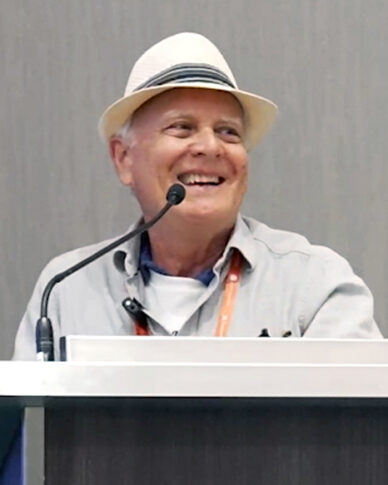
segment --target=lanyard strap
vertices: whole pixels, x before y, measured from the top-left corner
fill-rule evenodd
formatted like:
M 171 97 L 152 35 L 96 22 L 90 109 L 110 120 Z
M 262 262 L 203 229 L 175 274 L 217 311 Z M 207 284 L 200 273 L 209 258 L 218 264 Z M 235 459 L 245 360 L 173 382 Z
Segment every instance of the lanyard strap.
M 240 283 L 242 270 L 243 261 L 240 253 L 235 249 L 232 255 L 229 269 L 225 280 L 222 303 L 215 332 L 215 336 L 220 337 L 225 337 L 228 333 L 233 312 L 238 289 Z M 149 330 L 145 320 L 140 322 L 136 319 L 135 321 L 136 335 L 143 336 L 149 335 Z
M 242 260 L 240 253 L 236 249 L 233 253 L 228 273 L 225 279 L 225 283 L 221 308 L 218 319 L 217 327 L 215 332 L 215 336 L 220 337 L 225 337 L 228 333 L 233 312 L 238 289 L 241 280 Z

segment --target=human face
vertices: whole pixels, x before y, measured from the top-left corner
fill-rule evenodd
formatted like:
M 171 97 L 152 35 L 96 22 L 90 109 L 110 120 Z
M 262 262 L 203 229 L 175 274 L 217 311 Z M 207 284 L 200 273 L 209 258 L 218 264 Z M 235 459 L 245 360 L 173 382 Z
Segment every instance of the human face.
M 183 217 L 192 222 L 216 221 L 226 227 L 232 227 L 241 204 L 246 189 L 247 169 L 247 153 L 243 143 L 244 127 L 242 109 L 237 100 L 229 93 L 213 90 L 179 88 L 168 91 L 152 99 L 136 112 L 132 121 L 132 142 L 128 144 L 119 174 L 122 181 L 131 186 L 135 195 L 138 200 L 146 220 L 150 219 L 164 206 L 166 193 L 172 184 L 179 182 L 185 186 L 186 197 L 182 204 L 173 209 L 175 216 Z

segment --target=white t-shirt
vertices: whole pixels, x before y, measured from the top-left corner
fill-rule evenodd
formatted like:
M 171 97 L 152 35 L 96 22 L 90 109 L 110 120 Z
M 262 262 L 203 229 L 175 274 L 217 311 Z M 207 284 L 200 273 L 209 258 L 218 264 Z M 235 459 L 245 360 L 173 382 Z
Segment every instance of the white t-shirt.
M 197 307 L 197 301 L 205 290 L 206 286 L 199 280 L 187 277 L 183 277 L 167 276 L 151 270 L 149 282 L 145 287 L 145 307 L 151 311 L 158 319 L 158 322 L 170 333 L 179 332 L 184 324 L 191 316 Z

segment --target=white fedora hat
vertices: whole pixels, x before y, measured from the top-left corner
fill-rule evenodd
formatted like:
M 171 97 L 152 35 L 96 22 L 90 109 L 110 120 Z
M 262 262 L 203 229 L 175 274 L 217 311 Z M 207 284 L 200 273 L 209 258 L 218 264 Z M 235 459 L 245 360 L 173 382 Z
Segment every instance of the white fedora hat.
M 199 34 L 186 32 L 177 34 L 160 41 L 147 50 L 136 62 L 129 76 L 124 96 L 108 107 L 101 116 L 98 127 L 101 138 L 107 142 L 130 118 L 139 107 L 153 97 L 165 91 L 175 88 L 194 88 L 220 90 L 233 94 L 243 107 L 245 124 L 244 142 L 248 150 L 254 147 L 269 129 L 275 120 L 277 112 L 276 105 L 263 97 L 239 90 L 233 74 L 224 58 L 216 46 L 205 37 Z

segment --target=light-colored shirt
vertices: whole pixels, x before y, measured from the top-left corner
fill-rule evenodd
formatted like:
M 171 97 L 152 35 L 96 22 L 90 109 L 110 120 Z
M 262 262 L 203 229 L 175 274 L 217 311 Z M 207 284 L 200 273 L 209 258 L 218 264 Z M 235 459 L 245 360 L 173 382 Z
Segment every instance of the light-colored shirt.
M 145 308 L 152 309 L 153 313 L 158 316 L 158 321 L 168 333 L 175 333 L 180 331 L 193 312 L 197 301 L 205 291 L 206 287 L 200 280 L 188 277 L 182 277 L 168 276 L 151 270 L 148 282 L 144 288 L 144 304 Z
M 294 233 L 273 229 L 253 219 L 239 216 L 230 239 L 222 255 L 213 268 L 215 275 L 192 307 L 191 313 L 178 334 L 184 336 L 209 336 L 214 335 L 222 298 L 223 281 L 227 273 L 231 253 L 235 248 L 243 255 L 244 267 L 228 335 L 256 338 L 265 327 L 272 338 L 291 334 L 292 337 L 341 338 L 381 338 L 381 334 L 373 318 L 373 297 L 364 282 L 354 273 L 346 260 L 328 248 L 310 244 L 305 237 Z M 135 238 L 76 273 L 59 283 L 52 292 L 49 307 L 49 316 L 52 320 L 55 339 L 55 358 L 59 358 L 58 338 L 65 335 L 135 335 L 134 323 L 123 307 L 121 302 L 129 296 L 144 304 L 145 284 L 139 270 L 139 238 Z M 35 360 L 35 327 L 39 314 L 41 296 L 45 285 L 52 276 L 93 253 L 110 241 L 106 241 L 66 253 L 52 260 L 41 273 L 18 331 L 15 344 L 14 359 L 25 360 Z M 168 335 L 167 331 L 158 320 L 158 314 L 152 308 L 144 309 L 148 316 L 150 334 Z

